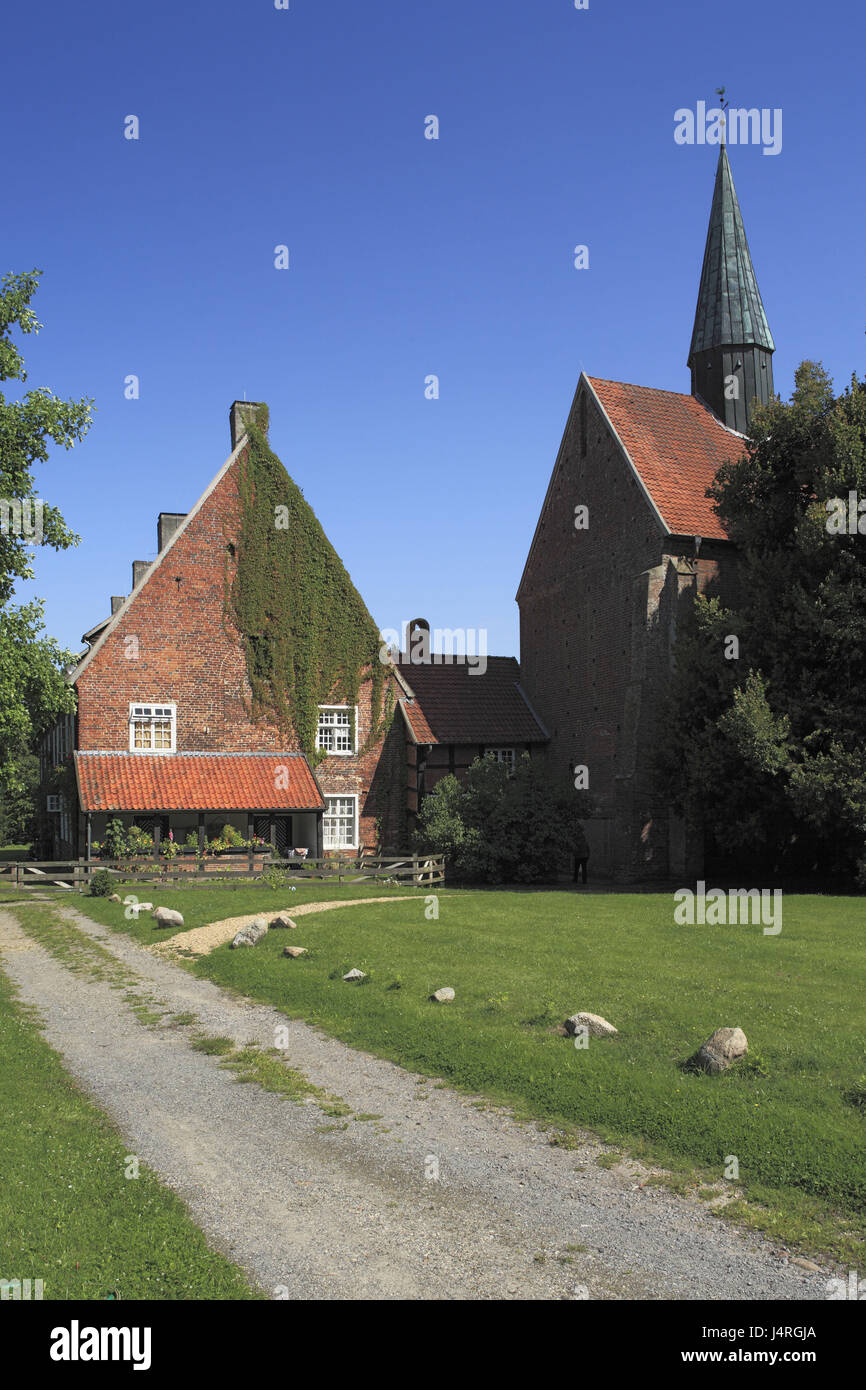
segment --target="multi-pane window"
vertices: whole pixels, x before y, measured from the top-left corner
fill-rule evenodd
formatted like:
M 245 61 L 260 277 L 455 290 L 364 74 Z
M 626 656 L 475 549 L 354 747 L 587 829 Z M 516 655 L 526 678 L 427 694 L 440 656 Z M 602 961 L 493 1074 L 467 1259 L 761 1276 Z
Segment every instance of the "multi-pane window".
M 513 772 L 515 764 L 515 751 L 513 747 L 487 747 L 485 750 L 485 755 L 494 757 L 497 762 L 506 764 L 509 772 Z
M 334 754 L 352 754 L 354 750 L 352 711 L 347 707 L 319 706 L 316 748 Z
M 356 824 L 357 800 L 353 795 L 348 797 L 325 797 L 326 805 L 323 817 L 323 849 L 334 849 L 355 848 L 357 844 Z
M 130 751 L 172 752 L 175 748 L 176 705 L 168 705 L 132 704 L 130 708 Z

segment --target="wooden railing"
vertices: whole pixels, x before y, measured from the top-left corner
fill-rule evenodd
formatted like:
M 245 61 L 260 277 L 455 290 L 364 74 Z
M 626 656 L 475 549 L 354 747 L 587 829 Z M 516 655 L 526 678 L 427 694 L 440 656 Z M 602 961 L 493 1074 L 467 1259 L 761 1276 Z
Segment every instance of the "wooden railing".
M 56 888 L 82 892 L 96 871 L 106 870 L 121 881 L 192 884 L 240 878 L 259 879 L 274 871 L 284 874 L 287 880 L 316 879 L 342 883 L 391 882 L 413 886 L 438 886 L 445 882 L 445 857 L 420 855 L 384 856 L 366 854 L 349 856 L 273 858 L 254 854 L 249 856 L 165 859 L 157 861 L 150 857 L 118 860 L 92 860 L 16 861 L 0 864 L 0 885 L 20 889 Z

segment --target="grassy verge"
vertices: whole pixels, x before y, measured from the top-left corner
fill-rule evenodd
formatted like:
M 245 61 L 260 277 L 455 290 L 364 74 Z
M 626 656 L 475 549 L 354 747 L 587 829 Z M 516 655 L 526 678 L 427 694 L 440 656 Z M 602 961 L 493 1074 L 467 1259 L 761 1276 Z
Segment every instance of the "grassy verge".
M 729 1199 L 721 1214 L 785 1242 L 863 1264 L 866 1197 L 866 1026 L 863 899 L 786 895 L 783 932 L 766 938 L 759 926 L 676 927 L 670 895 L 450 891 L 439 895 L 439 920 L 426 920 L 423 890 L 403 904 L 340 910 L 300 918 L 291 940 L 311 953 L 293 962 L 280 956 L 287 934 L 273 932 L 253 950 L 231 952 L 226 945 L 187 968 L 311 1022 L 351 1044 L 495 1101 L 555 1128 L 550 1141 L 569 1147 L 578 1128 L 588 1128 L 646 1164 L 666 1166 L 671 1187 L 700 1195 L 721 1184 Z M 222 887 L 158 897 L 183 911 L 187 926 L 312 900 L 384 895 L 388 889 L 310 884 L 290 896 L 259 885 Z M 748 1060 L 720 1078 L 685 1073 L 679 1066 L 716 1027 L 743 1026 L 751 1044 Z M 621 1030 L 578 1051 L 555 1027 L 579 1008 L 603 1014 Z M 161 937 L 150 921 L 125 922 L 121 905 L 82 898 L 78 904 L 98 920 L 148 943 Z M 428 1002 L 429 993 L 444 984 L 456 988 L 456 1001 L 440 1008 Z M 363 986 L 344 985 L 341 975 L 356 965 L 369 975 Z M 723 1178 L 733 1157 L 740 1173 L 736 1183 Z
M 440 920 L 426 921 L 423 901 L 302 917 L 292 939 L 311 953 L 293 962 L 281 957 L 285 934 L 273 932 L 253 950 L 232 952 L 224 945 L 191 969 L 320 1026 L 346 1042 L 514 1107 L 517 1113 L 559 1126 L 560 1137 L 586 1126 L 643 1161 L 672 1168 L 672 1184 L 694 1189 L 715 1183 L 746 1195 L 722 1213 L 782 1241 L 854 1261 L 866 1260 L 866 1115 L 858 1103 L 866 1070 L 862 899 L 786 897 L 783 933 L 767 938 L 759 927 L 676 927 L 666 895 L 458 893 L 440 898 Z M 716 1027 L 743 1026 L 751 1044 L 748 1060 L 720 1077 L 689 1074 L 679 1066 Z M 555 1027 L 578 1008 L 600 1013 L 616 1024 L 620 1034 L 578 1051 Z M 456 988 L 455 1003 L 436 1007 L 427 997 L 442 984 Z M 368 972 L 363 986 L 346 985 L 340 977 L 353 966 Z M 735 1157 L 738 1182 L 723 1182 Z
M 383 897 L 407 898 L 424 903 L 425 891 L 403 886 L 394 887 L 367 883 L 338 885 L 308 880 L 292 891 L 291 884 L 275 889 L 260 883 L 227 883 L 223 885 L 161 889 L 158 885 L 129 883 L 119 885 L 116 891 L 122 900 L 132 895 L 140 902 L 149 902 L 178 910 L 184 918 L 184 928 L 157 928 L 147 912 L 137 918 L 132 908 L 88 895 L 78 895 L 67 904 L 82 910 L 92 919 L 113 930 L 126 932 L 142 944 L 149 945 L 183 931 L 224 919 L 258 913 L 272 914 L 282 910 L 291 912 L 300 905 L 314 902 Z
M 0 1134 L 0 1244 L 4 1265 L 0 1277 L 44 1280 L 44 1299 L 93 1299 L 228 1300 L 258 1298 L 241 1271 L 209 1247 L 179 1198 L 166 1189 L 143 1163 L 136 1178 L 124 1176 L 131 1168 L 125 1144 L 106 1116 L 82 1094 L 37 1029 L 32 1012 L 16 1000 L 7 977 L 0 970 L 0 1111 L 4 1117 Z

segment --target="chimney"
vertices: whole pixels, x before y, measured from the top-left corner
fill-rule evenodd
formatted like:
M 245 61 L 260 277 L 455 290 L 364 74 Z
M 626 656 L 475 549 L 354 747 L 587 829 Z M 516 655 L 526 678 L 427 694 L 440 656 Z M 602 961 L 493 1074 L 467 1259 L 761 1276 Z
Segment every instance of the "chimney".
M 407 650 L 403 659 L 415 664 L 429 664 L 431 658 L 430 649 L 430 624 L 426 619 L 416 618 L 407 624 L 406 635 Z
M 114 616 L 117 611 L 118 611 L 125 601 L 125 596 L 111 596 L 110 602 L 111 606 L 111 615 Z
M 132 586 L 134 590 L 147 573 L 151 566 L 151 562 L 139 560 L 132 561 Z
M 186 517 L 187 513 L 175 513 L 161 512 L 158 517 L 158 552 L 162 552 L 174 536 Z
M 246 432 L 245 421 L 250 420 L 256 421 L 257 417 L 260 424 L 267 418 L 267 407 L 262 402 L 234 401 L 230 409 L 231 449 L 235 450 Z

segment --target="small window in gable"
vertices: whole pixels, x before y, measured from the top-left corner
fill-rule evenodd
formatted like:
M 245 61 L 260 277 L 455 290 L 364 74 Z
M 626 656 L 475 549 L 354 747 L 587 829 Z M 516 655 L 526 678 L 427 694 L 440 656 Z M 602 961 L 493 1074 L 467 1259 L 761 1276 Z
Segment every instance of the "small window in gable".
M 130 734 L 129 745 L 130 751 L 141 752 L 174 752 L 176 747 L 176 707 L 175 703 L 145 704 L 130 704 Z
M 515 749 L 512 747 L 485 747 L 485 756 L 492 756 L 497 762 L 504 763 L 510 773 L 514 771 L 515 763 Z
M 318 750 L 324 750 L 330 754 L 349 755 L 355 753 L 355 711 L 348 706 L 319 706 L 316 746 Z

